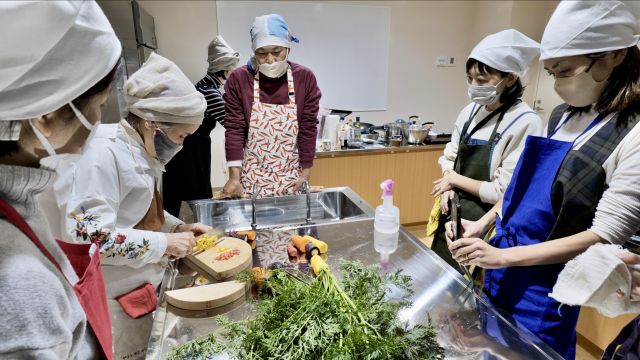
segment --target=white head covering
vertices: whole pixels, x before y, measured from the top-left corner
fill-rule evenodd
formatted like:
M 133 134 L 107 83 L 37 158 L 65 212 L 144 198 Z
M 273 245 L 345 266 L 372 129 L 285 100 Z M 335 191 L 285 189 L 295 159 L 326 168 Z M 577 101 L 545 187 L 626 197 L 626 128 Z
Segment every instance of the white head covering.
M 514 29 L 508 29 L 488 36 L 479 42 L 472 51 L 469 57 L 479 61 L 497 70 L 510 73 L 516 73 L 521 79 L 525 75 L 530 63 L 539 53 L 540 44 Z
M 568 262 L 560 273 L 558 279 L 549 296 L 561 303 L 571 305 L 582 305 L 592 307 L 605 316 L 613 317 L 629 313 L 640 313 L 640 303 L 631 301 L 630 297 L 631 293 L 632 279 L 630 271 L 626 264 L 618 256 L 627 252 L 617 245 L 596 244 L 590 247 L 583 253 L 574 259 Z
M 299 43 L 298 39 L 292 36 L 289 32 L 289 28 L 287 23 L 281 15 L 274 14 L 273 14 L 256 17 L 250 32 L 252 43 L 252 50 L 254 51 L 260 47 L 269 46 L 280 46 L 290 48 L 292 42 Z
M 125 98 L 128 111 L 146 120 L 152 121 L 191 124 L 202 124 L 206 103 L 204 96 L 197 91 L 195 87 L 182 71 L 171 61 L 153 52 L 148 60 L 125 82 L 124 87 Z
M 570 56 L 589 54 L 626 48 L 637 44 L 640 27 L 632 12 L 633 8 L 620 1 L 607 0 L 603 1 L 562 1 L 555 10 L 546 27 L 541 42 L 541 60 Z
M 0 121 L 0 136 L 0 140 L 17 140 L 16 120 L 36 117 L 55 111 L 78 97 L 103 78 L 113 69 L 121 54 L 121 45 L 105 15 L 94 1 L 49 1 L 39 2 L 13 1 L 0 1 L 0 54 Z
M 223 38 L 219 35 L 209 44 L 208 51 L 208 60 L 209 66 L 207 71 L 213 73 L 220 71 L 234 70 L 240 60 L 239 53 L 229 46 Z

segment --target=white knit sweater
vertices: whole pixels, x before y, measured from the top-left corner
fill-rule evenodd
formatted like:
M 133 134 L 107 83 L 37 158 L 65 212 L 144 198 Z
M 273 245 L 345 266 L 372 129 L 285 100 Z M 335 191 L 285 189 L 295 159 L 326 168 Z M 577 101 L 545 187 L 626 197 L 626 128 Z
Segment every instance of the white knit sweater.
M 526 103 L 521 102 L 508 110 L 498 128 L 498 132 L 502 134 L 502 138 L 495 146 L 489 166 L 490 176 L 490 181 L 482 182 L 479 193 L 480 200 L 485 203 L 495 204 L 503 195 L 510 181 L 521 153 L 524 148 L 525 140 L 528 135 L 541 136 L 546 126 L 538 115 L 532 113 L 521 116 L 505 133 L 504 131 L 519 115 L 532 110 Z M 446 145 L 443 156 L 438 160 L 442 171 L 453 170 L 455 160 L 457 156 L 461 132 L 470 115 L 475 104 L 470 102 L 459 114 L 452 135 L 451 141 Z M 472 139 L 488 141 L 498 118 L 498 114 L 472 135 Z M 468 133 L 483 119 L 490 113 L 483 107 L 475 116 L 467 132 Z
M 0 302 L 3 310 L 0 314 L 0 359 L 95 359 L 96 341 L 92 331 L 87 325 L 86 316 L 69 282 L 76 283 L 78 278 L 66 257 L 51 235 L 46 222 L 34 199 L 35 195 L 51 184 L 54 174 L 50 171 L 25 167 L 0 165 L 0 197 L 11 204 L 27 222 L 44 245 L 60 265 L 65 275 L 60 272 L 23 233 L 4 218 L 0 216 Z

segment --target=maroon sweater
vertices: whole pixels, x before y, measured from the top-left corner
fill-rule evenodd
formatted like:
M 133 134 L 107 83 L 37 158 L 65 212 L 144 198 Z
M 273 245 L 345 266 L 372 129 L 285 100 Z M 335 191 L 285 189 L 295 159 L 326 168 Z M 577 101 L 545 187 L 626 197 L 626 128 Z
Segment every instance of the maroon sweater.
M 226 113 L 225 118 L 225 144 L 227 161 L 242 160 L 247 136 L 253 98 L 253 91 L 254 71 L 246 65 L 233 71 L 224 86 L 225 92 L 224 96 Z M 321 93 L 317 85 L 316 78 L 310 69 L 289 61 L 293 75 L 299 129 L 298 142 L 299 161 L 302 168 L 312 168 L 315 154 L 315 142 L 317 134 L 317 118 Z M 260 102 L 283 105 L 289 103 L 286 74 L 276 79 L 260 76 Z

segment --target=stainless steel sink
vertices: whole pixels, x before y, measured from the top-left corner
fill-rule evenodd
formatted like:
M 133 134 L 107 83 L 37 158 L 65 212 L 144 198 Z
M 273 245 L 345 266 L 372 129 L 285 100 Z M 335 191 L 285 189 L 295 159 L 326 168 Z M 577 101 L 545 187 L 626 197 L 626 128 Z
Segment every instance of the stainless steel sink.
M 348 187 L 326 189 L 321 192 L 310 194 L 310 201 L 311 223 L 319 224 L 360 219 L 373 218 L 374 210 L 359 196 Z M 250 229 L 252 221 L 252 203 L 251 199 L 233 200 L 219 200 L 206 199 L 187 202 L 193 214 L 194 220 L 211 226 L 223 228 L 227 231 Z M 291 225 L 298 225 L 306 223 L 307 208 L 305 195 L 289 196 L 256 199 L 256 224 L 259 229 Z

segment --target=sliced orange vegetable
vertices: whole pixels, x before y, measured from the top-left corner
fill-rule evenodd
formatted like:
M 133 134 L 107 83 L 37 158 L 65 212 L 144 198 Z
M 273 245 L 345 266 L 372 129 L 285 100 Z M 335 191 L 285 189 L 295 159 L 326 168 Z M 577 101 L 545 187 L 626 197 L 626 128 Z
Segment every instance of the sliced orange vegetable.
M 300 252 L 304 253 L 306 244 L 309 243 L 309 240 L 307 240 L 300 236 L 296 235 L 295 234 L 292 238 L 292 241 L 294 245 Z
M 263 268 L 259 267 L 253 267 L 251 271 L 253 276 L 254 276 L 255 281 L 255 285 L 259 288 L 261 289 L 265 274 L 265 270 Z
M 241 235 L 246 236 L 248 240 L 255 241 L 257 236 L 257 235 L 256 231 L 248 230 L 246 231 L 237 231 L 237 234 Z

